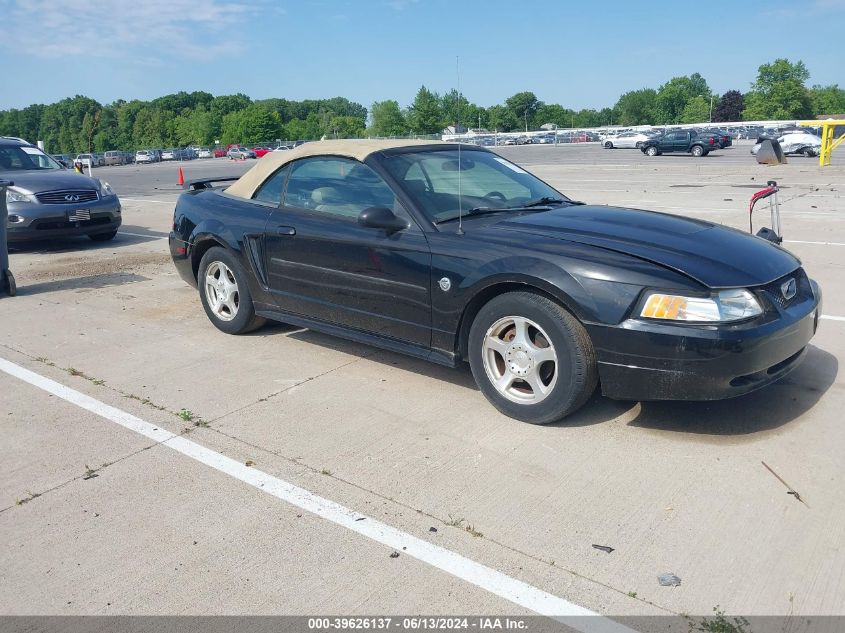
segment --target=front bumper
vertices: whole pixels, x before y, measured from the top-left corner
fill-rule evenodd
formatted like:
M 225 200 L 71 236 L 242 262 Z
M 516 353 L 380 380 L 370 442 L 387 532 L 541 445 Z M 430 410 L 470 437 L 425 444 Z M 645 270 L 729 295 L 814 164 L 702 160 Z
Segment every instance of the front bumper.
M 8 205 L 9 217 L 17 216 L 22 221 L 7 223 L 7 242 L 20 242 L 63 237 L 92 235 L 116 231 L 122 223 L 121 206 L 118 196 L 110 196 L 105 198 L 80 205 L 52 205 L 37 203 L 12 203 Z M 89 210 L 90 220 L 69 220 L 70 214 L 82 208 Z
M 778 310 L 778 314 L 762 322 L 729 326 L 688 326 L 648 322 L 632 318 L 616 326 L 591 325 L 587 327 L 596 349 L 602 392 L 607 397 L 623 400 L 714 400 L 735 397 L 763 387 L 783 377 L 800 364 L 809 342 L 817 330 L 821 307 L 821 293 L 817 284 L 812 282 L 812 296 L 787 308 Z

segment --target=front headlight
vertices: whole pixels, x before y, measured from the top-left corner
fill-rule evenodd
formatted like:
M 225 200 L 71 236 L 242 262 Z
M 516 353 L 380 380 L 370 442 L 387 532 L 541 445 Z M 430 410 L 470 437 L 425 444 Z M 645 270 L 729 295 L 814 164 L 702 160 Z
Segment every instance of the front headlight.
M 32 202 L 32 199 L 30 195 L 14 187 L 7 187 L 6 190 L 6 203 L 19 202 L 25 203 Z
M 706 298 L 681 296 L 658 293 L 652 293 L 646 299 L 640 314 L 641 317 L 666 320 L 700 322 L 732 322 L 748 319 L 762 314 L 763 310 L 753 294 L 744 289 L 731 289 L 720 291 Z
M 100 188 L 102 197 L 106 197 L 116 195 L 114 191 L 109 184 L 105 181 L 100 181 Z

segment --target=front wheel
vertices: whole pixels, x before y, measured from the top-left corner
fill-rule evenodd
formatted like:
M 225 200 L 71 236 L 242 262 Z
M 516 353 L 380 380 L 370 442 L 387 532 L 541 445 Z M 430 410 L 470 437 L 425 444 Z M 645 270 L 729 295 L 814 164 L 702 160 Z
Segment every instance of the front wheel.
M 546 424 L 559 420 L 580 408 L 593 392 L 597 383 L 597 373 L 595 352 L 587 332 L 577 319 L 556 302 L 542 295 L 529 292 L 513 292 L 500 295 L 483 306 L 473 321 L 469 337 L 469 359 L 474 377 L 481 391 L 498 410 L 510 417 L 533 424 Z
M 647 146 L 649 147 L 645 148 L 644 153 L 648 156 L 653 157 L 658 155 L 659 151 L 657 147 L 655 146 Z
M 242 334 L 255 329 L 265 323 L 263 318 L 256 316 L 252 299 L 248 286 L 245 272 L 235 257 L 222 247 L 212 247 L 205 253 L 200 263 L 198 275 L 198 285 L 202 305 L 210 321 L 221 331 L 231 334 Z
M 613 147 L 613 146 L 612 142 L 608 141 L 607 140 L 604 144 L 604 147 L 607 149 L 612 149 Z

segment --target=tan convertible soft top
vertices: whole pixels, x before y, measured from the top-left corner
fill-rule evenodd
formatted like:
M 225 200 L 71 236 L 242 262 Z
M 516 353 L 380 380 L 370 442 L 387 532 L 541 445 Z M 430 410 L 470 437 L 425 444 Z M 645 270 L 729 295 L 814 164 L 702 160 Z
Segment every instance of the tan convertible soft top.
M 267 178 L 285 164 L 300 158 L 319 155 L 335 155 L 348 157 L 363 161 L 372 153 L 383 150 L 402 147 L 438 144 L 443 141 L 397 139 L 393 140 L 328 140 L 305 143 L 289 151 L 277 151 L 266 154 L 248 171 L 225 191 L 229 194 L 250 199 L 258 188 Z

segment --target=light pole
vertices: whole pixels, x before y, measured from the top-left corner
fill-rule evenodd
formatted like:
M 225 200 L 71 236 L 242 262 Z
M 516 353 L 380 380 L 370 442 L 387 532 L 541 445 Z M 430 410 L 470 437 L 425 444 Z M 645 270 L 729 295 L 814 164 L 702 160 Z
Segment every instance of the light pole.
M 713 96 L 714 96 L 711 92 L 710 99 L 709 118 L 710 123 L 712 123 L 712 116 L 713 100 Z
M 527 106 L 524 111 L 525 129 L 526 134 L 528 130 L 527 125 Z

